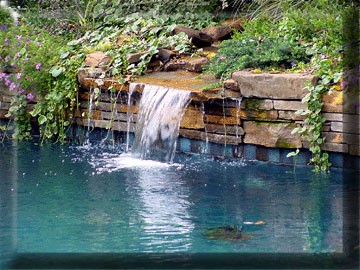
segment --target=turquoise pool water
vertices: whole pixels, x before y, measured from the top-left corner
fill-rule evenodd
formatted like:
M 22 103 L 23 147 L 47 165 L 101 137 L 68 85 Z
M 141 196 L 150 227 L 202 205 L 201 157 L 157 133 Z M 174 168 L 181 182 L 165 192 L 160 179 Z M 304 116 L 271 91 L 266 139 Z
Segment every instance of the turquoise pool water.
M 0 226 L 0 251 L 3 267 L 16 254 L 58 254 L 86 253 L 179 254 L 207 253 L 211 254 L 248 253 L 294 253 L 301 254 L 324 253 L 342 253 L 343 247 L 343 175 L 339 169 L 325 175 L 316 175 L 309 168 L 301 167 L 296 168 L 255 162 L 245 162 L 225 160 L 216 160 L 194 155 L 177 154 L 172 164 L 136 159 L 125 153 L 121 153 L 121 147 L 102 146 L 98 144 L 82 146 L 74 145 L 48 145 L 40 146 L 28 143 L 6 143 L 1 145 L 0 174 L 1 183 L 0 198 L 1 207 Z M 236 241 L 209 239 L 204 235 L 207 229 L 227 225 L 235 225 L 242 227 L 244 238 Z

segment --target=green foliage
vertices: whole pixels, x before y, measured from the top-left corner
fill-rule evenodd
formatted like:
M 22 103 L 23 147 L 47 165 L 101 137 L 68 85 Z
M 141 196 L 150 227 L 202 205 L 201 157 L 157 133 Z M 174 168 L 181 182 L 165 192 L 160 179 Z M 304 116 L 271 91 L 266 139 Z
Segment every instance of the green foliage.
M 2 7 L 0 7 L 0 25 L 7 25 L 5 26 L 12 25 L 14 23 L 12 18 L 8 10 Z
M 266 38 L 260 42 L 254 38 L 253 39 L 249 38 L 249 39 L 238 40 L 234 39 L 226 41 L 222 43 L 218 54 L 212 61 L 209 71 L 213 73 L 220 78 L 228 78 L 231 72 L 238 70 L 249 68 L 259 68 L 264 69 L 278 67 L 289 68 L 297 61 L 302 61 L 306 60 L 305 50 L 298 45 L 290 41 L 270 38 Z

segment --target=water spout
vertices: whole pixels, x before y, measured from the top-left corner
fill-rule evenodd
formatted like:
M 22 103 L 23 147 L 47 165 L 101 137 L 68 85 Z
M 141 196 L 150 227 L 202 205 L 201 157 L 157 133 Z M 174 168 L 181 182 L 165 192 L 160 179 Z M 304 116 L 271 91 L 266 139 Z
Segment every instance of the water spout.
M 132 150 L 132 154 L 141 159 L 155 159 L 167 162 L 172 162 L 176 151 L 176 144 L 179 132 L 180 122 L 183 116 L 185 107 L 189 104 L 190 92 L 176 89 L 151 85 L 145 85 L 139 105 L 139 110 L 138 119 L 135 132 L 135 140 Z

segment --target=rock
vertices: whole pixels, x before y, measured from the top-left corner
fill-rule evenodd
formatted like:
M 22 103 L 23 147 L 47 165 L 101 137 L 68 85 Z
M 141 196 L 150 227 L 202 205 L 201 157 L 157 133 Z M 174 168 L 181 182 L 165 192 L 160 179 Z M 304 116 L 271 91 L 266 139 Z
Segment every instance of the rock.
M 242 31 L 245 29 L 242 26 L 243 22 L 242 19 L 238 19 L 232 18 L 233 19 L 228 19 L 222 22 L 226 25 L 232 29 L 234 29 L 238 31 Z
M 318 78 L 317 76 L 301 74 L 270 74 L 268 73 L 256 74 L 246 71 L 238 71 L 233 73 L 232 74 L 232 79 L 238 82 L 241 93 L 245 97 L 271 98 L 274 99 L 297 100 L 301 100 L 309 91 L 305 87 L 306 82 L 310 81 L 314 86 L 317 82 Z
M 189 105 L 185 110 L 185 112 L 182 119 L 180 123 L 180 127 L 182 128 L 193 129 L 202 129 L 204 128 L 204 124 L 202 111 L 201 108 Z
M 201 32 L 206 34 L 211 37 L 213 41 L 222 41 L 228 39 L 230 39 L 233 32 L 233 28 L 232 30 L 229 26 L 211 26 L 201 30 Z
M 242 234 L 242 229 L 235 225 L 229 225 L 227 226 L 223 226 L 207 229 L 204 234 L 205 237 L 212 240 L 225 240 L 234 241 L 243 239 Z
M 244 143 L 249 144 L 262 145 L 267 147 L 286 148 L 301 148 L 302 145 L 299 133 L 291 134 L 291 131 L 297 126 L 296 124 L 286 123 L 259 122 L 251 121 L 245 121 L 243 126 L 245 132 Z
M 98 51 L 91 53 L 85 57 L 85 66 L 90 67 L 101 67 L 108 66 L 111 64 L 112 60 L 111 56 L 107 55 L 104 52 Z
M 137 63 L 141 61 L 141 56 L 142 58 L 145 54 L 146 56 L 146 52 L 139 52 L 137 53 L 130 53 L 126 54 L 126 58 L 128 63 L 130 64 Z
M 195 30 L 186 26 L 178 25 L 174 28 L 174 32 L 177 34 L 182 32 L 186 34 L 190 39 L 193 45 L 194 45 L 199 48 L 206 47 L 210 46 L 213 41 L 212 38 L 205 33 L 202 32 L 198 30 Z
M 158 50 L 158 56 L 160 61 L 164 63 L 168 62 L 171 58 L 177 57 L 179 55 L 178 53 L 171 50 L 160 48 Z
M 209 64 L 210 62 L 209 58 L 203 57 L 186 57 L 179 59 L 175 59 L 173 60 L 168 62 L 164 67 L 164 71 L 169 71 L 186 70 L 191 72 L 195 72 L 199 73 L 203 71 L 204 66 Z
M 235 91 L 239 91 L 239 86 L 237 82 L 238 81 L 236 81 L 232 79 L 227 79 L 229 80 L 225 80 L 223 85 L 225 89 L 227 89 Z
M 83 68 L 79 69 L 77 74 L 78 82 L 81 84 L 79 85 L 83 85 L 84 83 L 85 78 L 99 78 L 103 73 L 104 75 L 104 69 L 102 68 Z

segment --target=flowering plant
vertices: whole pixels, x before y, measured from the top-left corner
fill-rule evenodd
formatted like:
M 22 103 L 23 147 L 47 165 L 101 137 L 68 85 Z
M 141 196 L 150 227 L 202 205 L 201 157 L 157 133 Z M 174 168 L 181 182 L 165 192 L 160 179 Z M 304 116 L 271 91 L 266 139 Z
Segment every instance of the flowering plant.
M 45 99 L 50 90 L 54 80 L 53 76 L 48 72 L 59 60 L 58 52 L 61 47 L 61 43 L 46 32 L 23 25 L 8 25 L 4 24 L 0 26 L 0 81 L 9 91 L 13 93 L 13 99 L 7 116 L 15 118 L 18 127 L 15 136 L 22 138 L 30 136 L 31 122 L 32 116 L 37 116 L 29 113 L 30 109 L 37 105 L 28 106 Z

